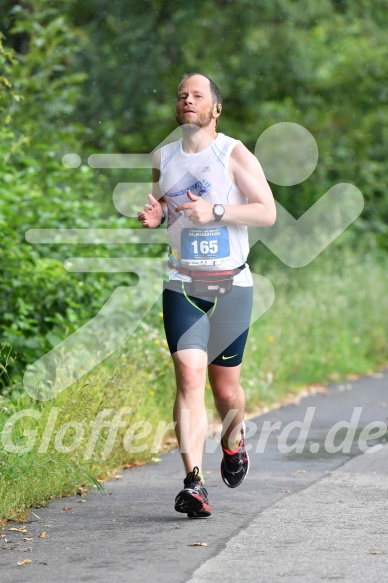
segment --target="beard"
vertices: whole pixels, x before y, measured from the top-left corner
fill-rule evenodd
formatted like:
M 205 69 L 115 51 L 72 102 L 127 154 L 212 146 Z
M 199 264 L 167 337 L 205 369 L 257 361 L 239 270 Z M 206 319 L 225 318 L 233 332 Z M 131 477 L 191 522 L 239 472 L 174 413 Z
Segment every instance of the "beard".
M 197 113 L 196 118 L 190 123 L 186 122 L 185 114 L 176 112 L 176 120 L 179 126 L 184 126 L 189 131 L 197 131 L 203 128 L 208 127 L 213 119 L 213 114 L 211 109 L 207 112 Z

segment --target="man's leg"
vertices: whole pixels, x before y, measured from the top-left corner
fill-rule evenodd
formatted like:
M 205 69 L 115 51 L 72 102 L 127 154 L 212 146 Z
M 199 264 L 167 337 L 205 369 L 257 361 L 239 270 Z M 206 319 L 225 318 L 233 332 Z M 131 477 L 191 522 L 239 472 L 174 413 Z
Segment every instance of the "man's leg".
M 206 312 L 213 304 L 208 302 L 197 303 L 196 299 L 188 296 L 184 290 L 174 287 L 183 284 L 176 282 L 168 285 L 174 289 L 170 289 L 165 285 L 163 296 L 164 323 L 168 345 L 174 362 L 176 379 L 176 397 L 173 414 L 176 425 L 176 431 L 187 475 L 184 481 L 184 487 L 175 497 L 175 510 L 182 513 L 187 513 L 188 517 L 201 518 L 211 516 L 211 509 L 208 503 L 208 493 L 204 486 L 201 472 L 203 451 L 207 430 L 207 419 L 204 398 L 206 380 L 207 358 L 206 350 L 210 327 Z
M 196 465 L 202 472 L 202 460 L 207 431 L 207 418 L 204 400 L 204 395 L 206 380 L 207 354 L 199 349 L 188 349 L 175 352 L 172 356 L 174 361 L 177 390 L 173 413 L 176 424 L 176 432 L 184 465 L 187 473 L 191 471 Z
M 224 482 L 229 488 L 235 488 L 243 482 L 249 472 L 249 458 L 245 444 L 245 426 L 243 420 L 244 415 L 245 397 L 243 390 L 240 384 L 240 374 L 241 364 L 233 367 L 217 365 L 213 363 L 209 365 L 209 377 L 213 391 L 216 406 L 223 422 L 223 430 L 221 443 L 223 454 L 221 465 L 221 475 Z
M 234 488 L 241 484 L 249 471 L 249 459 L 245 446 L 245 426 L 243 422 L 245 403 L 245 396 L 240 384 L 241 365 L 248 333 L 252 308 L 252 288 L 235 286 L 229 294 L 220 297 L 211 320 L 211 328 L 208 345 L 209 363 L 209 378 L 213 393 L 216 407 L 223 422 L 223 432 L 222 441 L 223 459 L 221 463 L 221 473 L 224 483 L 229 487 Z
M 212 389 L 216 408 L 224 424 L 222 433 L 224 446 L 229 443 L 229 449 L 233 449 L 233 446 L 240 441 L 242 424 L 244 416 L 245 399 L 245 395 L 240 383 L 241 364 L 234 367 L 225 367 L 214 364 L 210 364 L 208 368 L 210 385 Z
M 207 418 L 204 400 L 204 394 L 206 379 L 207 354 L 202 349 L 184 349 L 172 354 L 175 367 L 177 391 L 174 407 L 174 419 L 176 423 L 176 431 L 184 464 L 186 469 L 187 475 L 184 481 L 184 487 L 175 498 L 175 510 L 182 513 L 187 513 L 188 517 L 195 518 L 202 518 L 211 516 L 211 509 L 208 503 L 208 493 L 203 484 L 203 477 L 201 473 L 203 452 L 207 429 Z
M 253 297 L 252 287 L 244 287 L 234 286 L 230 293 L 219 298 L 213 315 L 210 320 L 211 324 L 208 347 L 209 361 L 209 379 L 213 392 L 216 408 L 223 422 L 223 432 L 224 442 L 228 440 L 234 443 L 238 442 L 244 415 L 245 395 L 240 383 L 241 366 L 250 323 Z

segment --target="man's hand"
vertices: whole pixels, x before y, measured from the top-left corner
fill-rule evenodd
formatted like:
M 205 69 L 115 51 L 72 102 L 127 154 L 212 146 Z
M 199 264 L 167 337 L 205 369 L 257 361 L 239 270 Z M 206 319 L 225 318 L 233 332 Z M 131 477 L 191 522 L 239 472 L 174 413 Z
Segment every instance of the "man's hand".
M 177 207 L 175 211 L 184 211 L 184 216 L 189 219 L 192 223 L 197 224 L 205 224 L 214 221 L 213 205 L 207 202 L 200 197 L 193 194 L 188 189 L 187 195 L 191 202 L 185 203 Z
M 145 204 L 143 211 L 138 211 L 138 220 L 143 223 L 143 228 L 157 228 L 161 223 L 163 214 L 163 210 L 161 204 L 156 200 L 152 194 L 148 194 L 149 204 Z

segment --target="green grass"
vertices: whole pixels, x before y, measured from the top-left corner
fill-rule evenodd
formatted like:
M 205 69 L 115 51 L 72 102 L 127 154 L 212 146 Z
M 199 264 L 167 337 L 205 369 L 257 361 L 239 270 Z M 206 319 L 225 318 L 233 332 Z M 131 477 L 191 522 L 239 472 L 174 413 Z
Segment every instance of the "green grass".
M 97 478 L 104 479 L 124 466 L 150 460 L 159 454 L 155 442 L 155 434 L 159 421 L 170 422 L 174 391 L 173 366 L 165 343 L 159 304 L 152 312 L 123 349 L 101 364 L 86 377 L 47 403 L 34 402 L 23 392 L 0 399 L 0 428 L 17 411 L 32 409 L 42 415 L 38 418 L 25 417 L 16 423 L 10 438 L 16 446 L 24 446 L 30 438 L 23 433 L 30 430 L 36 445 L 24 454 L 10 452 L 0 443 L 0 519 L 23 517 L 28 508 L 43 504 L 52 497 L 74 494 L 80 485 L 99 486 Z M 243 384 L 247 397 L 247 409 L 254 410 L 258 405 L 274 403 L 291 391 L 296 391 L 310 383 L 321 383 L 345 377 L 348 373 L 362 373 L 385 364 L 388 344 L 388 277 L 382 257 L 337 249 L 320 256 L 311 266 L 296 270 L 272 265 L 271 272 L 259 271 L 273 282 L 276 294 L 275 302 L 268 312 L 251 326 L 243 368 Z M 109 428 L 101 428 L 97 433 L 95 447 L 87 454 L 98 414 L 110 409 L 106 419 L 111 420 L 116 412 L 122 411 L 123 427 L 119 427 L 114 443 L 109 443 Z M 49 418 L 57 410 L 58 414 L 44 449 L 43 434 Z M 78 446 L 71 452 L 58 451 L 58 443 L 63 449 L 74 443 Z M 140 451 L 130 451 L 130 428 L 135 429 L 132 444 Z M 212 405 L 211 391 L 207 385 L 206 398 L 208 407 Z M 75 443 L 76 432 L 82 425 L 82 434 Z M 140 434 L 146 427 L 150 433 L 145 437 Z
M 293 270 L 285 268 L 278 269 L 269 275 L 276 292 L 274 304 L 264 316 L 251 326 L 250 336 L 244 361 L 243 382 L 246 389 L 248 405 L 254 408 L 259 401 L 275 401 L 290 390 L 296 390 L 308 384 L 328 382 L 342 378 L 348 374 L 362 373 L 387 363 L 388 331 L 388 274 L 385 268 L 385 258 L 378 259 L 366 253 L 355 253 L 349 250 L 335 249 L 334 253 L 325 252 L 309 267 Z
M 124 349 L 100 365 L 91 373 L 49 402 L 36 402 L 24 393 L 14 397 L 0 399 L 0 429 L 4 428 L 7 419 L 19 411 L 33 410 L 38 418 L 25 416 L 16 422 L 8 440 L 3 429 L 0 443 L 0 518 L 16 518 L 23 515 L 28 508 L 43 504 L 51 497 L 74 494 L 80 485 L 99 486 L 97 479 L 104 479 L 124 466 L 143 460 L 149 461 L 159 453 L 156 445 L 149 451 L 154 443 L 156 430 L 160 419 L 170 419 L 173 396 L 172 365 L 165 343 L 161 328 L 162 318 L 155 312 L 142 324 L 140 331 L 127 344 Z M 100 428 L 93 442 L 93 431 L 98 415 L 105 411 L 108 423 L 119 411 L 125 427 L 119 427 L 114 445 L 107 443 L 110 427 Z M 147 451 L 131 451 L 128 429 L 144 419 L 151 432 L 146 439 L 135 438 L 142 427 L 135 428 L 133 448 L 141 448 L 145 442 Z M 34 441 L 34 447 L 24 453 L 9 452 L 9 443 L 19 448 L 28 445 L 28 438 Z M 46 433 L 47 447 L 44 447 L 44 432 L 51 414 L 53 420 L 51 433 Z M 77 447 L 72 452 L 58 451 L 76 443 Z M 76 440 L 76 428 L 82 427 L 83 434 Z M 123 438 L 127 432 L 127 449 L 123 443 Z

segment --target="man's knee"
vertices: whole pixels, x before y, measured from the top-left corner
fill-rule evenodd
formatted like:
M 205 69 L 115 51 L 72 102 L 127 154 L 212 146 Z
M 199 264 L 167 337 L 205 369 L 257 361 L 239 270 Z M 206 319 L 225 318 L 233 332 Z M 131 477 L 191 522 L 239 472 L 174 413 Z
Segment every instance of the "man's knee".
M 177 387 L 178 392 L 184 393 L 198 391 L 203 391 L 206 380 L 206 353 L 197 349 L 187 349 L 189 350 L 180 351 L 173 354 L 176 377 Z
M 195 371 L 206 369 L 207 363 L 207 354 L 205 351 L 198 348 L 191 348 L 187 349 L 179 350 L 172 354 L 173 359 L 175 368 L 177 372 L 184 371 L 188 369 Z
M 234 403 L 241 393 L 242 389 L 239 383 L 240 382 L 226 383 L 213 382 L 211 385 L 213 393 L 214 398 L 217 402 L 222 403 L 226 405 Z

